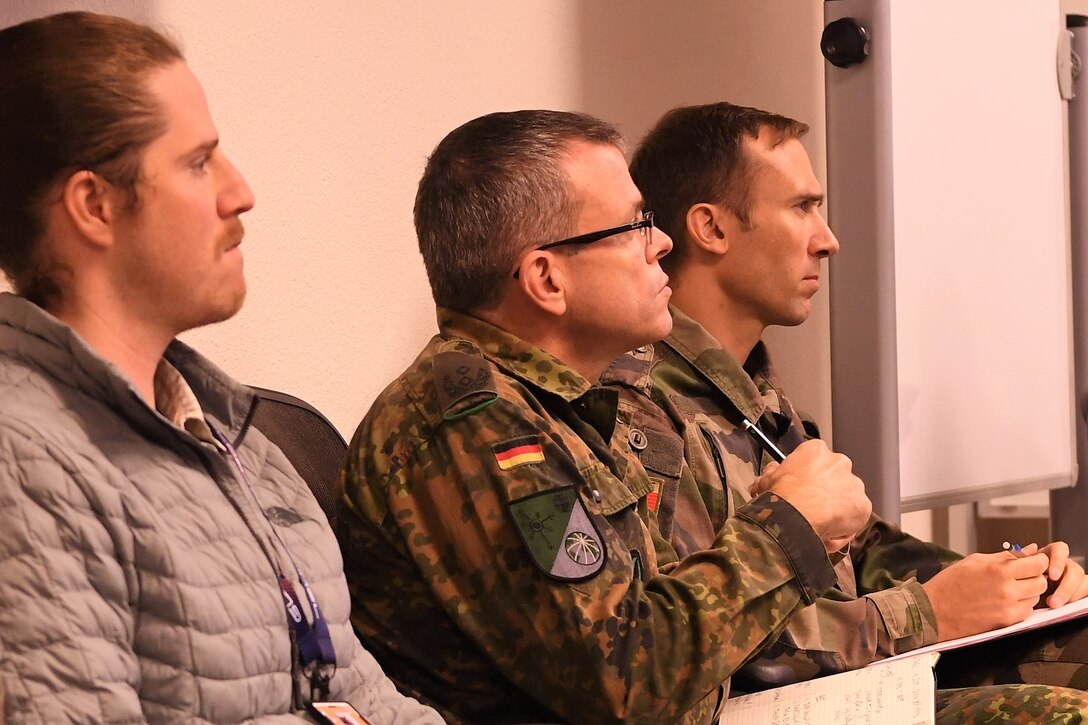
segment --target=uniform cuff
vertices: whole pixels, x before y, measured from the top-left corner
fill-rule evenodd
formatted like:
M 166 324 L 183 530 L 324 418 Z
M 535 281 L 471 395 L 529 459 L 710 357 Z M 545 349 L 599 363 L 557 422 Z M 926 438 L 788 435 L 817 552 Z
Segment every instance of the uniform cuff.
M 936 615 L 924 587 L 914 578 L 895 587 L 866 595 L 876 606 L 883 620 L 884 626 L 895 648 L 894 654 L 898 654 L 938 642 Z
M 777 542 L 785 554 L 797 578 L 805 604 L 811 604 L 836 584 L 837 580 L 834 568 L 826 553 L 825 546 L 810 524 L 788 501 L 768 491 L 762 493 L 737 511 L 737 516 L 760 527 Z

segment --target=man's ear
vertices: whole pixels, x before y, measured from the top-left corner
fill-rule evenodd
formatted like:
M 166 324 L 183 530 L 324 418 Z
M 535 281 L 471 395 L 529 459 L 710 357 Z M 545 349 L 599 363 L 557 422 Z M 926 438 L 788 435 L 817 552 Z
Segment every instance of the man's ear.
M 530 302 L 549 314 L 560 316 L 565 313 L 568 303 L 565 271 L 553 253 L 538 250 L 528 253 L 522 260 L 517 281 L 522 292 Z
M 99 175 L 89 170 L 82 170 L 73 174 L 64 185 L 62 203 L 73 227 L 92 243 L 101 246 L 108 246 L 112 244 L 115 224 L 119 216 L 121 199 L 118 191 L 107 181 Z
M 711 254 L 722 255 L 728 251 L 730 239 L 730 231 L 734 227 L 730 222 L 731 212 L 716 204 L 704 203 L 697 203 L 689 208 L 685 219 L 687 234 L 695 247 Z

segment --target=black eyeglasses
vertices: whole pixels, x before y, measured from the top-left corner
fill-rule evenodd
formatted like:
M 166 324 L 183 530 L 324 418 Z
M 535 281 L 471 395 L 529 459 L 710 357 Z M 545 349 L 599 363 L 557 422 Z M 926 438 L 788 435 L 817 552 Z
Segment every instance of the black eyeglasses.
M 541 251 L 567 245 L 580 245 L 589 244 L 613 236 L 631 231 L 639 230 L 646 244 L 652 243 L 653 223 L 654 212 L 650 211 L 641 212 L 641 218 L 636 221 L 603 230 L 587 233 L 564 239 L 543 244 L 534 248 L 533 251 Z M 516 279 L 519 274 L 519 268 L 512 273 Z

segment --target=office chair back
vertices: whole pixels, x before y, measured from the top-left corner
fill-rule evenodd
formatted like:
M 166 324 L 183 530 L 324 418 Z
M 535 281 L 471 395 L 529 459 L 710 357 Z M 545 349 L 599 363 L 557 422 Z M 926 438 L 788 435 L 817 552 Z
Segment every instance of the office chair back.
M 335 524 L 339 496 L 338 475 L 347 451 L 347 443 L 330 421 L 312 406 L 300 399 L 285 393 L 251 386 L 259 400 L 251 424 L 280 448 L 299 474 L 307 483 L 331 524 Z

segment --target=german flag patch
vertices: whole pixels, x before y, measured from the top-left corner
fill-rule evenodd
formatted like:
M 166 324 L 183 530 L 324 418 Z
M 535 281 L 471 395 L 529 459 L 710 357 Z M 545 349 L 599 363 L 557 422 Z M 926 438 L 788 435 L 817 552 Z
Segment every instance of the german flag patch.
M 527 436 L 514 439 L 493 445 L 492 449 L 498 466 L 503 470 L 509 470 L 524 465 L 544 462 L 545 458 L 543 449 L 537 436 Z

